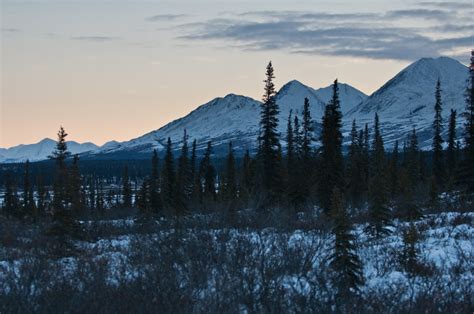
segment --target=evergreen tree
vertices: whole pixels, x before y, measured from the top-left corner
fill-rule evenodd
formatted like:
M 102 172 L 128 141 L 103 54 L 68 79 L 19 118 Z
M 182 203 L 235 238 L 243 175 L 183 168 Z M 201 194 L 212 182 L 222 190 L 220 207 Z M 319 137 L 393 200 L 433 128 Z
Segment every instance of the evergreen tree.
M 56 168 L 53 186 L 53 217 L 54 223 L 48 232 L 51 235 L 59 236 L 63 245 L 68 237 L 72 236 L 76 237 L 79 236 L 80 230 L 80 226 L 75 222 L 69 209 L 69 204 L 70 198 L 68 194 L 68 180 L 69 176 L 66 164 L 66 159 L 71 155 L 67 148 L 66 138 L 68 134 L 67 134 L 62 126 L 58 133 L 58 138 L 55 149 L 49 158 L 55 160 Z
M 34 200 L 33 191 L 33 185 L 31 184 L 30 171 L 30 163 L 28 159 L 25 163 L 24 169 L 23 192 L 23 208 L 24 214 L 36 216 L 36 205 Z
M 66 164 L 66 159 L 70 156 L 70 152 L 68 150 L 66 140 L 67 134 L 62 126 L 61 126 L 57 134 L 58 138 L 55 149 L 52 154 L 49 158 L 54 160 L 56 164 L 55 176 L 53 186 L 53 206 L 56 211 L 61 211 L 65 207 L 67 207 L 67 178 L 68 176 Z
M 82 180 L 79 167 L 79 156 L 75 153 L 73 160 L 69 173 L 69 195 L 73 211 L 74 210 L 79 210 L 83 208 L 82 199 Z
M 362 262 L 356 253 L 354 243 L 354 237 L 351 231 L 351 227 L 350 222 L 343 204 L 342 195 L 336 187 L 331 198 L 331 212 L 334 218 L 333 231 L 335 238 L 333 254 L 330 257 L 330 265 L 335 273 L 335 285 L 337 289 L 338 300 L 344 300 L 356 291 L 364 283 Z
M 149 207 L 155 212 L 161 212 L 161 201 L 159 191 L 160 178 L 159 177 L 159 158 L 156 149 L 154 149 L 152 154 L 151 165 L 151 176 L 149 180 L 149 198 L 150 202 Z
M 417 136 L 415 128 L 414 127 L 408 139 L 408 143 L 405 145 L 404 154 L 403 176 L 402 176 L 400 185 L 402 189 L 401 193 L 402 197 L 399 203 L 402 217 L 413 220 L 414 219 L 418 219 L 422 215 L 420 207 L 416 198 L 416 195 L 420 193 L 419 186 L 421 182 L 420 155 Z
M 196 139 L 193 140 L 192 149 L 190 163 L 190 174 L 192 186 L 191 189 L 192 193 L 191 196 L 192 204 L 196 205 L 200 200 L 201 194 L 201 188 L 202 188 L 199 177 L 196 164 L 197 164 L 197 158 L 196 151 L 197 143 Z
M 154 210 L 155 209 L 151 208 L 150 193 L 150 180 L 149 178 L 145 178 L 142 183 L 137 193 L 136 205 L 142 214 L 146 215 L 150 215 L 152 210 Z
M 287 129 L 287 158 L 286 162 L 287 184 L 287 196 L 288 202 L 290 206 L 296 208 L 300 202 L 299 195 L 298 172 L 298 155 L 296 150 L 298 147 L 294 147 L 298 145 L 295 141 L 294 136 L 299 136 L 299 131 L 294 132 L 292 122 L 292 112 L 291 110 L 288 118 Z M 296 128 L 299 128 L 299 123 L 296 115 L 294 122 Z M 298 141 L 299 139 L 295 139 Z
M 175 186 L 175 175 L 173 155 L 172 148 L 172 143 L 170 138 L 168 138 L 167 143 L 166 150 L 162 172 L 161 191 L 163 204 L 164 208 L 168 211 L 174 210 L 175 205 L 174 201 L 175 191 L 174 192 Z
M 261 189 L 260 193 L 263 200 L 263 207 L 274 205 L 280 201 L 280 191 L 281 187 L 280 164 L 281 160 L 280 151 L 279 133 L 277 129 L 278 125 L 278 117 L 279 109 L 275 97 L 275 87 L 273 81 L 274 77 L 274 70 L 271 62 L 269 62 L 266 71 L 265 87 L 264 92 L 260 120 L 259 150 L 258 155 L 261 168 Z
M 216 194 L 216 171 L 211 161 L 212 147 L 211 141 L 209 141 L 204 155 L 201 161 L 200 166 L 200 171 L 199 171 L 202 184 L 203 188 L 203 199 L 207 201 L 215 200 Z
M 474 121 L 474 50 L 471 51 L 471 62 L 469 70 L 469 77 L 466 101 L 466 110 L 464 114 L 466 120 L 465 125 L 464 144 L 464 154 L 462 162 L 461 161 L 458 177 L 458 182 L 466 192 L 470 193 L 474 192 Z
M 338 91 L 338 81 L 334 80 L 332 98 L 326 106 L 322 122 L 320 167 L 319 174 L 320 184 L 318 184 L 321 207 L 327 212 L 331 209 L 331 195 L 335 189 L 342 191 L 344 183 L 343 168 L 342 143 L 341 123 L 342 115 L 340 109 L 340 105 Z
M 396 140 L 394 146 L 390 160 L 389 171 L 389 186 L 391 197 L 394 198 L 399 192 L 399 145 L 398 140 Z
M 448 145 L 446 153 L 446 159 L 447 169 L 450 175 L 452 176 L 456 167 L 457 162 L 457 158 L 456 129 L 456 117 L 457 113 L 455 109 L 451 109 L 449 121 L 448 140 Z
M 363 186 L 364 177 L 362 161 L 362 148 L 360 145 L 359 133 L 358 133 L 355 119 L 354 118 L 352 125 L 350 136 L 351 142 L 349 147 L 347 176 L 348 186 L 347 190 L 349 198 L 351 202 L 352 206 L 357 207 L 360 205 L 362 197 L 364 193 L 364 184 Z
M 401 264 L 407 273 L 411 275 L 416 274 L 419 269 L 419 251 L 417 247 L 418 242 L 420 237 L 419 233 L 414 223 L 412 221 L 409 225 L 408 229 L 403 232 L 403 249 L 400 258 Z
M 372 165 L 369 187 L 369 225 L 367 231 L 377 237 L 391 233 L 387 227 L 390 226 L 390 211 L 387 204 L 387 186 L 386 169 L 384 145 L 380 130 L 378 114 L 375 114 L 374 129 L 374 137 L 372 147 L 371 165 Z
M 242 170 L 240 187 L 241 197 L 244 200 L 248 202 L 253 196 L 255 189 L 255 164 L 253 159 L 251 158 L 249 150 L 247 149 L 244 155 L 242 162 Z
M 126 208 L 131 208 L 132 206 L 132 190 L 130 181 L 129 176 L 128 165 L 125 165 L 123 173 L 122 182 L 122 205 Z
M 302 120 L 302 128 L 301 151 L 301 162 L 299 167 L 298 176 L 299 174 L 298 182 L 300 182 L 300 186 L 301 202 L 305 202 L 308 200 L 310 193 L 310 189 L 314 176 L 314 167 L 313 160 L 312 145 L 314 138 L 314 132 L 313 121 L 311 115 L 310 108 L 310 104 L 308 98 L 304 98 L 304 102 Z
M 20 216 L 20 204 L 17 193 L 15 183 L 11 174 L 8 171 L 5 178 L 5 189 L 3 209 L 7 216 Z
M 236 171 L 235 160 L 232 146 L 232 142 L 229 142 L 229 147 L 226 162 L 225 172 L 223 185 L 222 190 L 223 195 L 226 202 L 231 202 L 237 200 L 237 192 Z
M 44 214 L 46 210 L 47 206 L 46 198 L 47 190 L 44 183 L 43 177 L 40 173 L 36 178 L 37 192 L 37 212 L 36 210 L 37 215 L 40 214 Z
M 294 118 L 293 131 L 294 150 L 295 154 L 294 153 L 295 159 L 300 159 L 302 151 L 303 137 L 301 127 L 300 125 L 298 116 L 295 114 Z
M 176 198 L 177 210 L 180 214 L 184 213 L 187 209 L 187 205 L 190 197 L 192 193 L 192 179 L 190 174 L 189 155 L 187 141 L 187 136 L 186 131 L 184 129 L 183 142 L 181 150 L 181 154 L 178 161 L 177 177 L 176 186 Z
M 436 186 L 436 190 L 443 186 L 444 171 L 443 154 L 443 146 L 442 148 L 443 141 L 441 135 L 442 130 L 443 126 L 442 113 L 442 107 L 441 90 L 439 78 L 436 85 L 435 98 L 435 115 L 433 123 L 433 132 L 434 132 L 432 145 L 433 153 L 432 172 L 434 179 L 434 183 Z

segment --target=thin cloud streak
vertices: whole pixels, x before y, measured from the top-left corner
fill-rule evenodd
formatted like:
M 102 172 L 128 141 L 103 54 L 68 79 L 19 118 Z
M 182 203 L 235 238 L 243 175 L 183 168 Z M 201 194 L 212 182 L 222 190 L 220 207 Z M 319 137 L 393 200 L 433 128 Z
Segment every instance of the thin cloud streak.
M 411 61 L 427 55 L 441 55 L 456 48 L 470 47 L 474 41 L 474 32 L 468 25 L 459 22 L 458 16 L 462 15 L 452 10 L 415 9 L 395 10 L 379 13 L 347 13 L 337 14 L 321 12 L 273 11 L 260 11 L 239 13 L 236 18 L 222 18 L 180 25 L 180 29 L 186 33 L 176 38 L 188 41 L 217 41 L 227 43 L 227 47 L 235 48 L 247 51 L 258 51 L 281 50 L 299 54 L 332 55 L 359 57 L 374 59 L 390 59 Z M 426 21 L 424 26 L 406 26 L 400 20 L 408 19 Z M 428 25 L 433 21 L 437 25 Z

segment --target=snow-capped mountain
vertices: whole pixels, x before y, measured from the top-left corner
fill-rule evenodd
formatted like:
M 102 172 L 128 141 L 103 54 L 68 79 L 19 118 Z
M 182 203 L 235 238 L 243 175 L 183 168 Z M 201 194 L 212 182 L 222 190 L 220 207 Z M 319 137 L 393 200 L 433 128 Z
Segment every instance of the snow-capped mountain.
M 234 148 L 241 153 L 246 149 L 251 149 L 255 148 L 259 127 L 259 119 L 261 102 L 245 96 L 230 94 L 224 97 L 216 98 L 196 109 L 186 116 L 172 122 L 157 130 L 123 143 L 116 143 L 112 146 L 99 148 L 94 154 L 103 154 L 131 152 L 138 153 L 148 153 L 153 149 L 162 150 L 169 136 L 174 143 L 179 145 L 182 141 L 184 129 L 191 140 L 196 139 L 198 144 L 198 149 L 203 149 L 207 141 L 212 140 L 216 153 L 225 150 L 229 141 L 233 142 Z M 291 110 L 294 114 L 301 115 L 305 97 L 309 98 L 312 115 L 316 121 L 320 121 L 323 114 L 325 105 L 330 97 L 331 86 L 316 90 L 303 84 L 299 81 L 293 80 L 284 85 L 275 96 L 280 109 L 279 120 L 279 130 L 283 135 L 286 130 L 286 121 Z M 361 103 L 367 96 L 358 90 L 346 84 L 340 84 L 340 98 L 346 103 L 342 110 L 349 110 Z
M 56 144 L 54 140 L 46 138 L 34 144 L 21 145 L 15 146 L 7 149 L 5 148 L 0 149 L 0 162 L 4 163 L 19 162 L 23 162 L 27 160 L 33 161 L 37 161 L 47 159 L 54 149 Z M 73 154 L 78 154 L 97 149 L 99 147 L 94 144 L 89 142 L 85 143 L 79 143 L 72 141 L 68 141 L 67 143 L 69 151 Z
M 353 118 L 361 128 L 367 122 L 371 127 L 376 111 L 380 117 L 382 132 L 387 147 L 392 146 L 395 140 L 403 141 L 414 126 L 417 130 L 421 148 L 429 148 L 431 143 L 431 125 L 434 114 L 434 93 L 437 80 L 441 82 L 443 106 L 443 115 L 446 121 L 451 108 L 460 113 L 465 109 L 465 92 L 468 76 L 468 68 L 457 61 L 446 57 L 438 58 L 423 58 L 409 65 L 370 96 L 368 96 L 348 84 L 339 83 L 339 95 L 343 117 L 343 134 L 348 135 Z M 198 150 L 204 149 L 207 141 L 212 140 L 215 154 L 226 153 L 228 141 L 232 141 L 237 154 L 242 154 L 245 149 L 254 150 L 259 128 L 259 119 L 261 102 L 245 96 L 230 94 L 224 97 L 218 97 L 199 107 L 184 117 L 171 122 L 161 128 L 134 139 L 123 142 L 111 141 L 99 148 L 90 143 L 80 144 L 72 142 L 68 145 L 73 153 L 88 152 L 82 155 L 86 158 L 135 158 L 139 156 L 148 156 L 152 149 L 163 150 L 168 136 L 172 139 L 175 149 L 179 148 L 183 138 L 183 131 L 187 131 L 189 141 L 196 139 Z M 332 85 L 323 88 L 315 89 L 293 80 L 281 87 L 275 98 L 280 108 L 279 121 L 279 131 L 285 136 L 287 118 L 291 110 L 293 114 L 301 115 L 305 96 L 309 99 L 312 116 L 316 124 L 320 123 L 325 107 L 332 95 Z M 47 139 L 37 144 L 20 146 L 8 149 L 0 149 L 0 162 L 8 162 L 45 159 L 54 148 L 54 141 Z M 463 123 L 462 118 L 458 117 L 459 127 Z
M 465 107 L 465 93 L 468 77 L 468 68 L 456 60 L 446 57 L 437 58 L 423 58 L 411 64 L 400 72 L 371 95 L 362 103 L 347 113 L 345 117 L 346 121 L 356 118 L 359 123 L 372 123 L 376 111 L 379 115 L 383 129 L 386 142 L 390 145 L 395 140 L 403 140 L 413 127 L 417 128 L 421 147 L 428 148 L 431 143 L 431 125 L 434 115 L 435 91 L 436 81 L 440 80 L 442 92 L 443 114 L 446 121 L 451 109 L 457 110 L 457 114 L 463 112 Z M 458 123 L 462 124 L 462 119 L 458 119 Z

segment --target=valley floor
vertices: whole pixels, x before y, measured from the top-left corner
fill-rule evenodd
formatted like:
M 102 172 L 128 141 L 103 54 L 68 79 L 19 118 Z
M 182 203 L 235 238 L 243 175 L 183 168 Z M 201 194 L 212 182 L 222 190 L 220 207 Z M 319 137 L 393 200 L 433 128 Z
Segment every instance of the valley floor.
M 443 212 L 426 216 L 415 223 L 420 238 L 415 246 L 418 253 L 416 267 L 408 270 L 402 258 L 405 247 L 403 236 L 409 226 L 407 222 L 395 221 L 391 235 L 380 239 L 373 239 L 365 235 L 363 223 L 355 226 L 357 252 L 364 265 L 364 283 L 349 300 L 338 297 L 332 284 L 334 277 L 328 262 L 332 251 L 333 235 L 320 225 L 312 229 L 305 225 L 298 229 L 264 228 L 230 228 L 207 223 L 171 222 L 164 219 L 146 221 L 129 218 L 81 221 L 87 233 L 84 239 L 68 242 L 54 241 L 42 234 L 41 223 L 26 228 L 19 222 L 11 223 L 0 217 L 0 313 L 27 312 L 184 312 L 372 312 L 435 312 L 470 313 L 474 310 L 474 213 Z M 186 219 L 205 220 L 206 216 Z

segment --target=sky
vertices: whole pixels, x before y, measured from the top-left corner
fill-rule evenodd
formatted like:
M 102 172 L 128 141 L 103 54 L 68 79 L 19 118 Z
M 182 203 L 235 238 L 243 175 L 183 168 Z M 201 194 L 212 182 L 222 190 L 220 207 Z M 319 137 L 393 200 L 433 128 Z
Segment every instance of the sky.
M 1 0 L 0 65 L 0 148 L 37 142 L 46 137 L 54 138 L 60 125 L 64 126 L 71 140 L 101 145 L 110 140 L 125 141 L 156 129 L 188 113 L 203 103 L 230 93 L 240 94 L 261 99 L 265 67 L 270 59 L 275 67 L 277 89 L 294 78 L 314 88 L 328 86 L 336 78 L 370 94 L 410 63 L 422 57 L 450 56 L 467 65 L 474 42 L 474 1 L 391 1 L 379 0 L 339 1 L 257 0 L 251 1 L 215 0 L 175 1 L 109 0 L 37 0 L 33 1 Z

